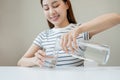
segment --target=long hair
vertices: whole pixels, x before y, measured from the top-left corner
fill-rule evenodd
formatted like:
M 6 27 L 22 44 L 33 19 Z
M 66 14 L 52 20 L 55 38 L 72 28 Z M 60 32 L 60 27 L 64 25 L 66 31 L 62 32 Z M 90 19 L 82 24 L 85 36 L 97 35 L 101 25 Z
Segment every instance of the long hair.
M 67 11 L 67 18 L 70 24 L 71 23 L 75 23 L 76 24 L 77 23 L 73 13 L 72 6 L 70 0 L 63 0 L 64 2 L 68 4 L 69 8 Z M 48 24 L 50 29 L 54 28 L 54 24 L 53 24 L 47 20 Z M 43 8 L 43 3 L 42 5 L 43 1 L 44 0 L 41 0 L 41 4 Z

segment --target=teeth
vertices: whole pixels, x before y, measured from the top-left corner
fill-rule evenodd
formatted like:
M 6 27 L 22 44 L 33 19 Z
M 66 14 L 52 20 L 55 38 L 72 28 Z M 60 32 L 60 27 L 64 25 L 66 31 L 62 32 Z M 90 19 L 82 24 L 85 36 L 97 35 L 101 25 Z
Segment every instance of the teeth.
M 51 19 L 55 19 L 59 17 L 57 16 L 53 16 L 55 17 L 50 17 Z
M 57 17 L 51 17 L 53 19 Z

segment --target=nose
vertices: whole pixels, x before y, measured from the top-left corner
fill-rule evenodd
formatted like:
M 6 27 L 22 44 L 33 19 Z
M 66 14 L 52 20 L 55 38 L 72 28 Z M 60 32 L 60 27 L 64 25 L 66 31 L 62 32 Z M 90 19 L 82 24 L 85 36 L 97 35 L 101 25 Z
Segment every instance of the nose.
M 56 9 L 50 8 L 49 12 L 50 16 L 51 16 L 55 15 L 56 11 L 54 10 Z

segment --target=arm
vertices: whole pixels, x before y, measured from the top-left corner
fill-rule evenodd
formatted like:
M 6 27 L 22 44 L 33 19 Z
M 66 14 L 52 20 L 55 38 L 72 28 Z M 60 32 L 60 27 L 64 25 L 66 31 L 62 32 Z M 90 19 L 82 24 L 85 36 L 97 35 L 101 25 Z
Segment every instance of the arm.
M 69 32 L 62 36 L 62 42 L 61 47 L 62 45 L 63 50 L 67 52 L 68 50 L 67 49 L 67 45 L 73 52 L 74 49 L 72 47 L 72 41 L 75 47 L 76 48 L 77 48 L 76 37 L 81 33 L 85 32 L 89 32 L 90 36 L 90 38 L 94 35 L 98 33 L 106 30 L 110 28 L 116 26 L 114 25 L 120 24 L 120 14 L 112 13 L 108 14 L 107 14 L 97 17 L 94 19 L 83 24 Z
M 120 14 L 110 13 L 112 14 L 106 14 L 98 17 L 88 22 L 83 24 L 84 25 L 79 26 L 78 31 L 79 34 L 83 32 L 89 31 L 90 33 L 90 37 L 91 37 L 96 34 L 100 32 L 104 31 L 110 28 L 116 26 L 114 25 L 120 24 Z
M 42 57 L 39 53 L 43 54 L 42 55 L 46 54 L 41 50 L 40 51 L 40 47 L 34 44 L 32 45 L 31 46 L 21 59 L 19 60 L 17 65 L 20 66 L 26 66 L 26 67 L 38 65 L 38 66 L 42 66 L 40 65 L 44 62 L 42 60 L 41 62 L 41 57 Z

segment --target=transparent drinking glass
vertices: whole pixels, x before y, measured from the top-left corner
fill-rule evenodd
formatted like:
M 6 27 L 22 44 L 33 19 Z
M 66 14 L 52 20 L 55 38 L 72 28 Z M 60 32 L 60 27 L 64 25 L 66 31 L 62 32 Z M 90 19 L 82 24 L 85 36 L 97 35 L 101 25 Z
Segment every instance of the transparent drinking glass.
M 45 53 L 50 55 L 46 55 L 46 58 L 43 66 L 45 67 L 54 68 L 56 67 L 57 59 L 57 55 L 55 49 L 52 53 L 48 53 L 44 48 Z
M 103 65 L 107 63 L 110 55 L 110 49 L 108 45 L 101 44 L 87 41 L 82 41 L 79 39 L 77 39 L 77 44 L 78 48 L 76 50 L 73 45 L 73 47 L 75 50 L 73 54 L 69 48 L 68 49 L 68 54 L 72 55 L 74 57 L 85 60 L 89 62 L 96 62 L 98 64 L 102 64 Z M 56 43 L 57 44 L 57 48 L 55 49 L 59 50 L 63 48 L 61 47 L 60 44 L 61 39 L 59 37 Z

